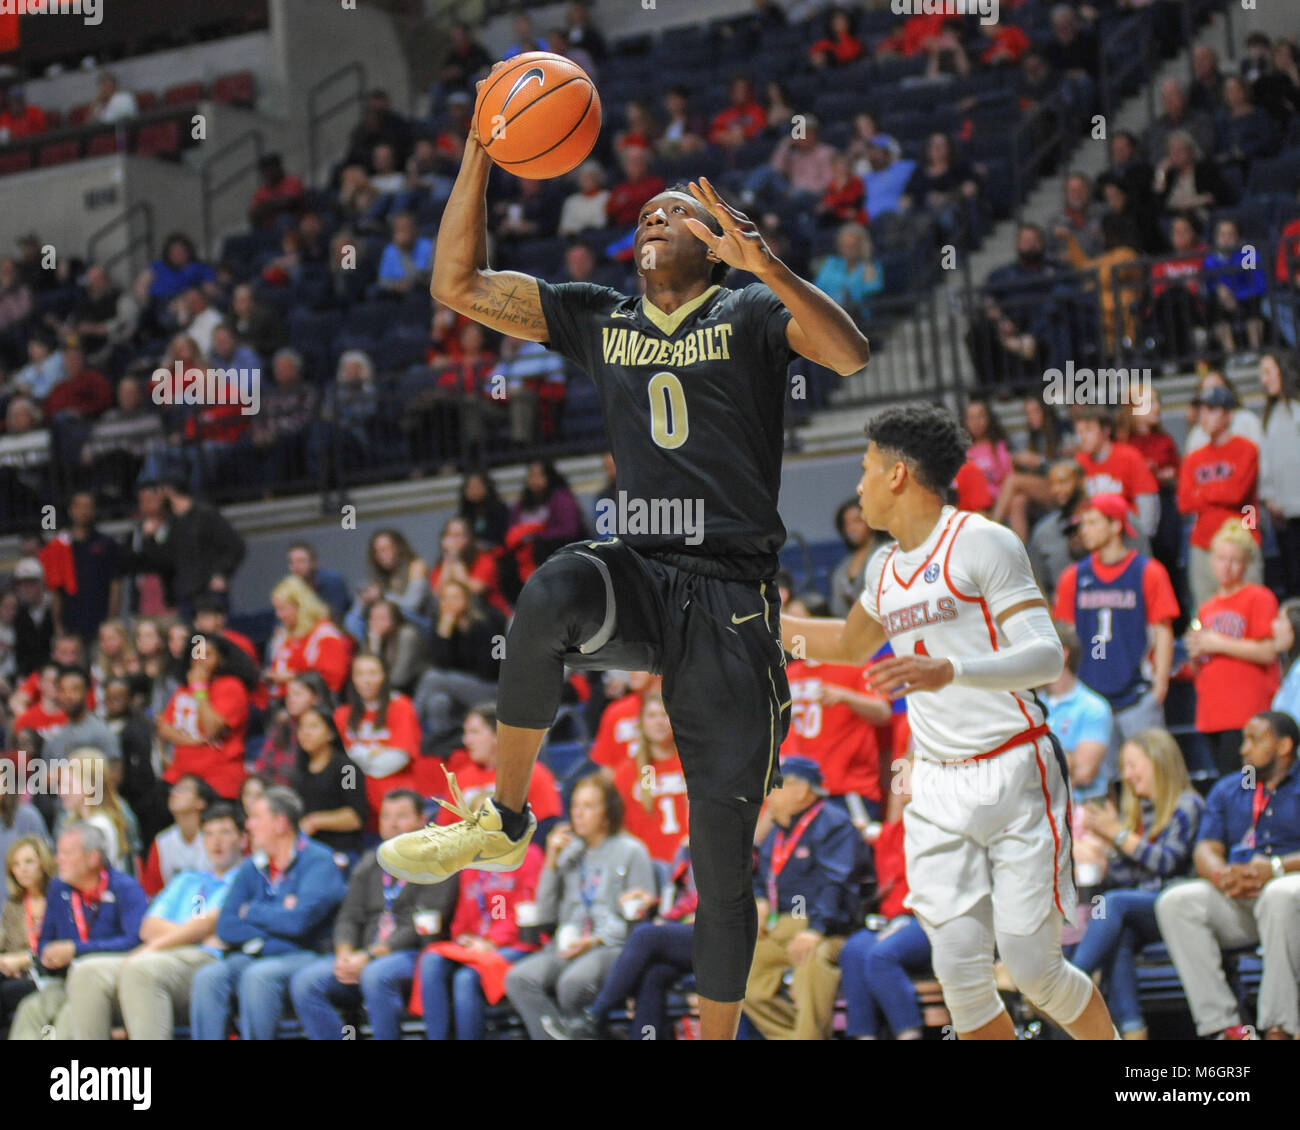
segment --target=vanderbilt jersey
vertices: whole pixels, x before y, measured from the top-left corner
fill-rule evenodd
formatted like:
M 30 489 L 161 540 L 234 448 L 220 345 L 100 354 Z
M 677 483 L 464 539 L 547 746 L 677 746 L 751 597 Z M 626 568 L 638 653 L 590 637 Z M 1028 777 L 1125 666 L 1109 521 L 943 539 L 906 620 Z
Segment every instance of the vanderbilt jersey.
M 861 602 L 868 614 L 881 623 L 896 655 L 922 654 L 938 658 L 990 654 L 1009 642 L 995 620 L 1004 610 L 1026 601 L 1044 598 L 1033 576 L 1024 545 L 1012 531 L 977 514 L 945 507 L 934 530 L 920 547 L 904 554 L 895 543 L 881 548 L 869 559 Z M 909 692 L 907 696 L 908 719 L 919 753 L 931 760 L 957 761 L 998 752 L 1046 734 L 1046 713 L 1029 688 L 1019 691 L 991 691 L 949 684 L 936 691 Z
M 773 555 L 770 571 L 787 533 L 777 511 L 783 443 L 787 368 L 793 357 L 785 336 L 791 314 L 769 288 L 758 283 L 736 291 L 715 285 L 668 316 L 646 300 L 588 283 L 538 284 L 551 348 L 592 375 L 601 399 L 606 429 L 616 464 L 620 525 L 616 532 L 634 548 L 708 557 Z M 694 529 L 685 528 L 693 513 L 699 516 Z

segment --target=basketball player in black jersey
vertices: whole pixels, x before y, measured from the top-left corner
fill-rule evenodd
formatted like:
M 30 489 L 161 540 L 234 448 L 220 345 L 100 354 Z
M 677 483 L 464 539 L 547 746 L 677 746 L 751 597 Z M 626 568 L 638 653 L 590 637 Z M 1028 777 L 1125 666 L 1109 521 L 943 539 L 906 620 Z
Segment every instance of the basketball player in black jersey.
M 418 883 L 437 883 L 464 868 L 509 870 L 519 866 L 536 825 L 525 799 L 534 761 L 560 702 L 564 670 L 643 669 L 664 675 L 663 692 L 689 787 L 692 860 L 699 896 L 693 948 L 703 1038 L 734 1039 L 757 933 L 751 866 L 753 835 L 762 799 L 779 782 L 776 755 L 788 727 L 790 699 L 784 668 L 775 577 L 786 532 L 778 514 L 787 369 L 795 353 L 846 376 L 866 366 L 870 345 L 842 308 L 775 258 L 751 221 L 723 201 L 705 178 L 646 202 L 635 230 L 635 253 L 645 285 L 643 299 L 584 282 L 556 285 L 519 273 L 489 269 L 486 252 L 486 188 L 490 161 L 473 133 L 440 227 L 431 287 L 435 299 L 502 333 L 544 343 L 590 373 L 598 389 L 622 491 L 663 520 L 702 510 L 702 529 L 633 533 L 565 546 L 536 570 L 523 589 L 506 644 L 498 692 L 499 747 L 495 796 L 470 812 L 450 781 L 457 823 L 401 836 L 380 846 L 380 862 L 390 874 Z M 761 282 L 735 292 L 719 285 L 730 266 L 754 274 Z

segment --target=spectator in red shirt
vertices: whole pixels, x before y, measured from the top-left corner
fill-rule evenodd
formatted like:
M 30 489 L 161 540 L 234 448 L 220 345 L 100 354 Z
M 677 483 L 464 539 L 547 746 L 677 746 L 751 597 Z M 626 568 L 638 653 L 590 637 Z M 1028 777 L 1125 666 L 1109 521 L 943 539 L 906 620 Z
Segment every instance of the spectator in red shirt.
M 589 752 L 590 759 L 605 770 L 612 781 L 624 764 L 634 756 L 639 730 L 639 719 L 643 703 L 648 696 L 661 694 L 662 676 L 640 671 L 627 672 L 628 692 L 607 705 L 601 715 L 596 737 Z
M 1191 534 L 1188 561 L 1188 583 L 1194 606 L 1199 608 L 1215 591 L 1217 578 L 1210 567 L 1210 543 L 1226 521 L 1257 513 L 1258 445 L 1230 431 L 1233 407 L 1232 394 L 1224 387 L 1210 387 L 1201 394 L 1200 424 L 1210 438 L 1207 444 L 1190 452 L 1182 462 L 1177 497 L 1180 512 L 1195 515 L 1196 521 Z M 1256 553 L 1248 563 L 1246 583 L 1261 584 L 1263 579 L 1261 555 Z M 1263 542 L 1256 523 L 1251 524 L 1257 546 Z
M 959 469 L 950 489 L 955 496 L 954 504 L 961 510 L 987 514 L 994 504 L 995 498 L 981 469 L 973 462 L 968 459 Z
M 112 386 L 99 371 L 86 367 L 85 352 L 79 344 L 71 343 L 64 346 L 62 352 L 65 376 L 53 389 L 43 405 L 45 413 L 52 418 L 62 414 L 89 422 L 112 406 L 114 398 Z
M 1172 254 L 1157 261 L 1150 267 L 1148 300 L 1142 314 L 1142 334 L 1154 338 L 1163 354 L 1185 359 L 1194 353 L 1193 327 L 1206 325 L 1207 312 L 1201 275 L 1208 249 L 1200 234 L 1195 216 L 1180 213 L 1171 220 L 1170 241 Z
M 6 143 L 10 140 L 36 135 L 47 131 L 47 122 L 44 112 L 38 107 L 27 103 L 24 91 L 19 87 L 12 87 L 0 97 L 0 144 Z
M 766 112 L 756 99 L 749 79 L 741 75 L 732 77 L 729 85 L 730 105 L 716 115 L 710 127 L 708 139 L 712 144 L 733 148 L 758 135 L 766 126 Z
M 52 735 L 68 721 L 68 716 L 59 704 L 58 693 L 58 680 L 60 665 L 51 661 L 38 670 L 38 697 L 21 711 L 14 720 L 11 729 L 15 736 L 25 731 L 37 734 L 42 740 Z
M 462 732 L 463 747 L 454 751 L 444 763 L 432 758 L 424 758 L 416 767 L 419 790 L 423 794 L 455 801 L 458 793 L 464 798 L 470 810 L 474 811 L 495 792 L 498 747 L 496 709 L 492 703 L 482 703 L 469 711 L 464 721 Z M 553 775 L 543 763 L 537 762 L 530 782 L 527 800 L 540 826 L 562 815 L 561 799 Z M 458 816 L 442 805 L 435 822 L 441 825 L 454 823 Z
M 396 789 L 415 789 L 414 761 L 420 756 L 420 727 L 413 705 L 408 697 L 391 689 L 384 664 L 378 656 L 363 653 L 353 659 L 344 703 L 334 711 L 334 718 L 349 757 L 364 771 L 370 816 L 367 830 L 376 831 L 384 797 Z
M 853 34 L 851 17 L 844 9 L 835 9 L 830 12 L 828 34 L 814 43 L 808 53 L 814 68 L 841 66 L 855 61 L 862 55 L 863 47 L 861 40 Z
M 865 693 L 862 682 L 866 667 L 843 664 L 830 664 L 797 658 L 788 662 L 787 673 L 792 697 L 791 734 L 794 740 L 781 750 L 814 759 L 821 768 L 825 790 L 833 803 L 842 808 L 860 830 L 881 817 L 880 761 L 876 727 L 888 725 L 893 717 L 890 701 Z M 791 602 L 791 615 L 806 615 L 797 610 L 799 602 Z
M 253 194 L 249 207 L 249 221 L 254 228 L 264 231 L 270 230 L 282 214 L 295 214 L 302 210 L 305 197 L 304 186 L 298 177 L 286 174 L 280 154 L 266 154 L 258 160 L 258 171 L 262 184 Z
M 632 226 L 637 223 L 641 207 L 649 200 L 661 193 L 666 185 L 663 178 L 651 172 L 650 150 L 641 148 L 631 148 L 620 151 L 620 159 L 624 172 L 624 180 L 613 187 L 606 203 L 606 213 L 610 224 Z
M 1213 538 L 1209 564 L 1218 589 L 1199 607 L 1198 616 L 1185 640 L 1196 667 L 1196 728 L 1208 738 L 1219 775 L 1233 774 L 1240 769 L 1241 732 L 1249 718 L 1270 708 L 1281 680 L 1272 628 L 1279 607 L 1275 595 L 1262 585 L 1246 581 L 1250 562 L 1259 556 L 1255 539 L 1239 520 L 1226 521 Z
M 1181 572 L 1179 561 L 1182 542 L 1182 523 L 1177 504 L 1177 488 L 1181 457 L 1177 443 L 1162 426 L 1160 401 L 1157 389 L 1151 387 L 1144 405 L 1125 407 L 1117 421 L 1117 439 L 1130 445 L 1141 454 L 1159 487 L 1160 515 L 1156 531 L 1151 539 L 1152 555 L 1163 564 L 1173 578 Z
M 194 646 L 185 684 L 175 690 L 155 726 L 159 740 L 173 744 L 170 757 L 165 759 L 164 780 L 172 785 L 187 773 L 202 778 L 221 798 L 237 800 L 245 772 L 243 761 L 245 730 L 248 718 L 248 683 L 256 674 L 240 650 L 221 637 L 194 634 Z
M 469 523 L 457 515 L 445 522 L 440 537 L 440 553 L 429 574 L 429 586 L 434 595 L 438 592 L 444 577 L 460 580 L 480 600 L 496 608 L 508 617 L 512 611 L 500 590 L 496 562 L 490 554 L 482 553 L 471 535 Z
M 670 864 L 688 828 L 686 781 L 667 712 L 660 694 L 644 696 L 639 717 L 639 733 L 634 756 L 626 759 L 615 774 L 614 783 L 624 801 L 625 811 L 624 830 L 640 839 L 646 846 L 652 859 Z
M 1129 445 L 1114 441 L 1115 419 L 1112 409 L 1101 406 L 1081 406 L 1073 412 L 1077 444 L 1076 459 L 1084 469 L 1086 490 L 1089 495 L 1118 494 L 1129 503 L 1138 536 L 1138 550 L 1144 553 L 1149 547 L 1149 539 L 1158 526 L 1160 505 L 1157 482 L 1139 452 Z
M 865 187 L 862 179 L 853 173 L 851 160 L 846 153 L 836 153 L 830 158 L 831 180 L 816 209 L 818 223 L 823 226 L 829 226 L 844 222 L 854 222 L 866 225 L 869 221 L 865 205 Z
M 273 697 L 282 697 L 286 684 L 299 673 L 311 669 L 319 672 L 332 692 L 337 694 L 342 688 L 348 673 L 350 646 L 340 630 L 330 621 L 328 608 L 301 578 L 290 575 L 277 584 L 271 593 L 272 604 L 280 622 L 268 646 L 271 662 L 266 677 L 272 685 Z

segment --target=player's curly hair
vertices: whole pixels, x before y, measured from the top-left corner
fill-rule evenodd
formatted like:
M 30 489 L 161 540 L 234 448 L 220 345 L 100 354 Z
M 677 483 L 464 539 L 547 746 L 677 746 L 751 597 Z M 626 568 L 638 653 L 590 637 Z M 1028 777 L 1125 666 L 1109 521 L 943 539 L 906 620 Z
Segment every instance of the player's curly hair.
M 965 461 L 970 438 L 954 414 L 944 406 L 925 403 L 890 407 L 873 416 L 867 423 L 864 430 L 868 442 L 910 464 L 911 473 L 925 489 L 944 496 Z
M 721 285 L 731 268 L 724 262 L 719 261 L 710 264 L 709 285 Z M 700 206 L 698 210 L 702 222 L 715 234 L 722 235 L 721 223 L 706 209 Z M 663 191 L 679 193 L 695 199 L 691 193 L 688 182 L 684 181 L 678 181 Z

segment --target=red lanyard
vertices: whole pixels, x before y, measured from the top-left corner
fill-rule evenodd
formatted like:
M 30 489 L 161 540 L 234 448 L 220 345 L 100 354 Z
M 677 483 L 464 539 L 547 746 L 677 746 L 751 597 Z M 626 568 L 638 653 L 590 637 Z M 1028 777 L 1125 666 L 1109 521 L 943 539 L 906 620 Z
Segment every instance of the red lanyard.
M 40 933 L 40 926 L 35 922 L 31 907 L 31 897 L 29 893 L 23 895 L 24 910 L 29 947 L 33 953 L 37 951 Z
M 82 897 L 79 891 L 73 890 L 71 897 L 71 901 L 76 928 L 81 941 L 84 943 L 88 941 L 89 934 L 82 908 Z M 93 896 L 88 896 L 88 900 L 94 903 L 96 910 L 96 919 L 102 904 L 103 897 L 107 890 L 109 879 L 108 870 L 103 870 L 101 874 Z
M 1253 847 L 1255 841 L 1257 825 L 1269 801 L 1270 790 L 1261 783 L 1256 785 L 1252 801 L 1252 824 L 1250 838 Z
M 768 884 L 770 912 L 774 914 L 778 912 L 777 901 L 777 880 L 804 833 L 823 807 L 824 801 L 817 801 L 799 820 L 787 839 L 785 832 L 778 827 L 773 847 L 769 868 Z

